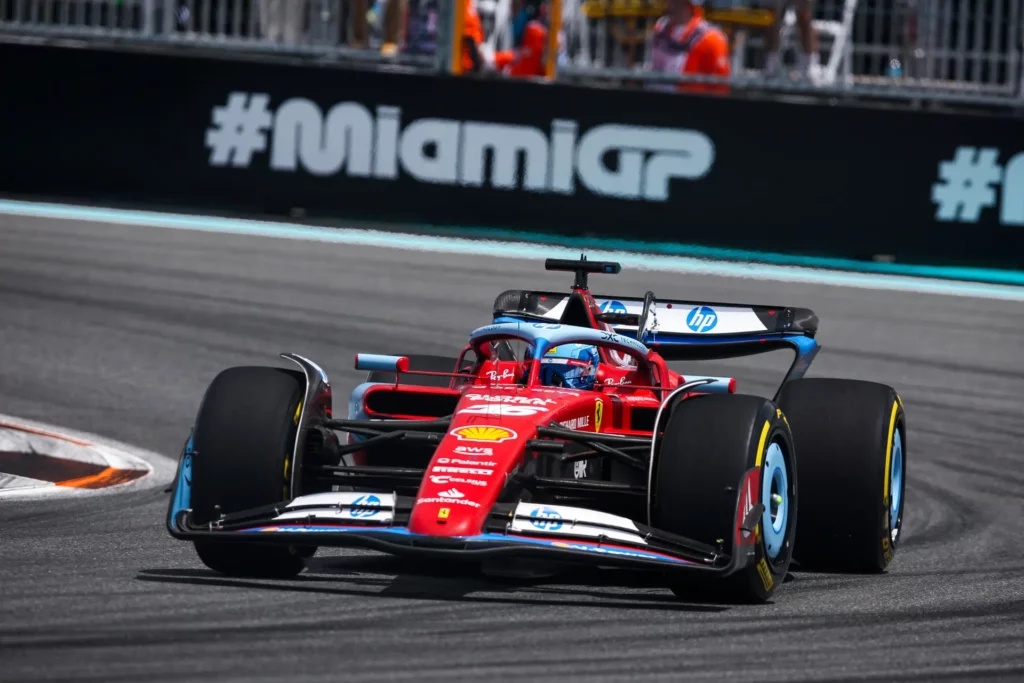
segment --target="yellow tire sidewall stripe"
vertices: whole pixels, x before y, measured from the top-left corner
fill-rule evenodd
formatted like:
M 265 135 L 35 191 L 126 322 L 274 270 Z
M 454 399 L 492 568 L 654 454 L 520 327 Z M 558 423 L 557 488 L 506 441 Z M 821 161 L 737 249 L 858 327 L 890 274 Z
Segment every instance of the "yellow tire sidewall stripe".
M 771 426 L 770 421 L 766 421 L 763 427 L 760 438 L 757 452 L 755 466 L 760 467 L 761 466 L 764 458 L 766 441 Z
M 891 480 L 891 464 L 893 441 L 897 416 L 900 405 L 898 400 L 893 403 L 891 414 L 887 440 L 884 477 L 884 499 L 887 505 L 889 500 Z

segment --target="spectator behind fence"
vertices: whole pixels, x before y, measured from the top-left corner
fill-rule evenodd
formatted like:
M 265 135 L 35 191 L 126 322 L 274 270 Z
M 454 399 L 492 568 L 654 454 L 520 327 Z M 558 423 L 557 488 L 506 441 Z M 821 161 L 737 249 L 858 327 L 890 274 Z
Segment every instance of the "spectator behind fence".
M 665 14 L 654 24 L 651 61 L 652 70 L 658 73 L 717 76 L 729 76 L 731 72 L 728 39 L 720 29 L 706 21 L 704 17 L 703 0 L 667 0 Z M 666 84 L 653 85 L 652 89 L 675 89 L 694 92 L 728 93 L 728 84 L 682 83 L 677 86 Z
M 399 46 L 408 40 L 408 20 L 410 13 L 409 3 L 405 0 L 384 0 L 383 23 L 384 39 L 380 52 L 384 57 L 395 57 L 399 51 Z
M 410 0 L 408 4 L 408 13 L 406 22 L 405 41 L 402 47 L 402 52 L 406 54 L 427 56 L 436 54 L 440 16 L 440 6 L 438 0 Z
M 262 35 L 270 42 L 282 42 L 288 45 L 298 44 L 303 32 L 307 0 L 260 0 L 259 7 L 259 18 Z
M 763 74 L 770 79 L 779 75 L 780 59 L 779 50 L 780 36 L 785 14 L 790 2 L 794 3 L 796 22 L 800 36 L 800 48 L 797 52 L 797 72 L 800 79 L 809 79 L 812 68 L 816 69 L 820 60 L 818 38 L 812 24 L 813 18 L 813 0 L 769 0 L 769 5 L 774 10 L 775 20 L 765 37 L 765 61 Z
M 473 0 L 466 0 L 463 28 L 462 73 L 479 72 L 484 66 L 484 60 L 480 48 L 484 41 L 484 34 L 480 17 Z
M 549 3 L 545 0 L 525 0 L 515 15 L 512 22 L 512 39 L 513 49 L 497 52 L 494 56 L 494 68 L 505 75 L 515 77 L 541 77 L 546 75 L 546 62 L 550 21 L 549 16 Z
M 405 54 L 426 55 L 436 54 L 437 48 L 440 9 L 438 0 L 413 0 L 409 4 L 404 43 L 402 49 Z M 463 20 L 461 66 L 463 74 L 481 71 L 487 61 L 481 52 L 484 36 L 481 20 L 473 0 L 466 0 Z

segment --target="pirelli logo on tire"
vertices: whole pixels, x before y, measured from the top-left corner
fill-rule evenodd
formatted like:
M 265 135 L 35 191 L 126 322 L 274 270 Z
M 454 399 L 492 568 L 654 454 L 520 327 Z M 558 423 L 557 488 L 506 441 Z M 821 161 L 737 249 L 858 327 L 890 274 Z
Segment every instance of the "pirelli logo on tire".
M 767 592 L 771 591 L 774 584 L 773 578 L 765 560 L 762 557 L 757 564 L 757 570 L 765 590 Z

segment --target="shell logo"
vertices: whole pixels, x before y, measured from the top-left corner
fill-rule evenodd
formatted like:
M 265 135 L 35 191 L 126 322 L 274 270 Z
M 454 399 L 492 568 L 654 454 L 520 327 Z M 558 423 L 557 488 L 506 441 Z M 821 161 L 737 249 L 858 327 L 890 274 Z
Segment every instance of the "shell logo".
M 488 426 L 466 426 L 455 429 L 451 433 L 455 435 L 460 441 L 491 442 L 498 443 L 517 438 L 517 433 L 513 430 L 502 427 L 486 425 Z

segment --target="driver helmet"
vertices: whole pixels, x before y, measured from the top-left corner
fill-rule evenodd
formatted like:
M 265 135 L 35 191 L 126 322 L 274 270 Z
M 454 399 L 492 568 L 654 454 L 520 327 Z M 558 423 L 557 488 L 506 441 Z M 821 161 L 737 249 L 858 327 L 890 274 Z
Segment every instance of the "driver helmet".
M 597 377 L 600 356 L 596 346 L 581 344 L 565 344 L 549 349 L 541 360 L 539 377 L 542 384 L 546 386 L 564 387 L 577 390 L 589 390 L 593 388 Z

